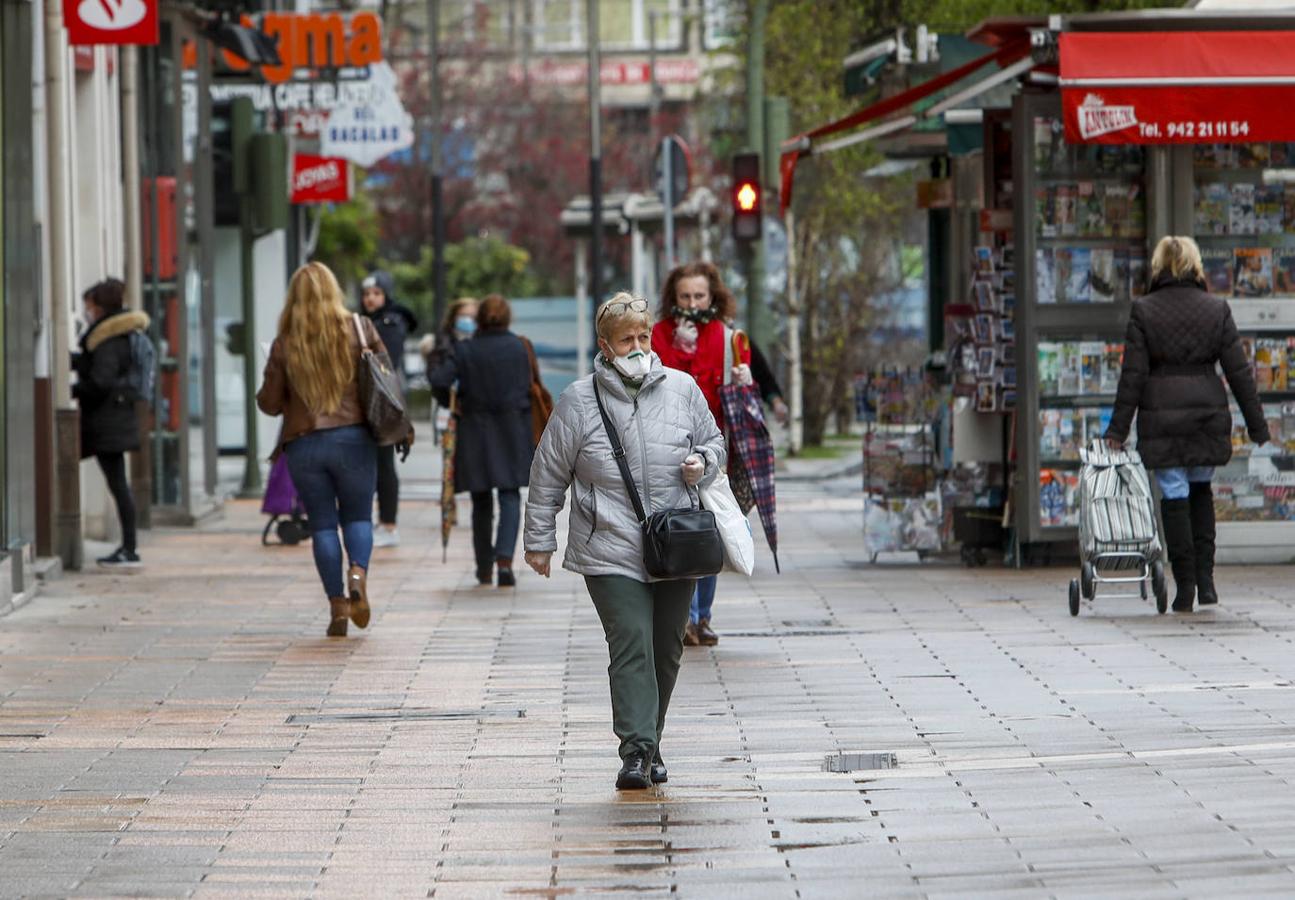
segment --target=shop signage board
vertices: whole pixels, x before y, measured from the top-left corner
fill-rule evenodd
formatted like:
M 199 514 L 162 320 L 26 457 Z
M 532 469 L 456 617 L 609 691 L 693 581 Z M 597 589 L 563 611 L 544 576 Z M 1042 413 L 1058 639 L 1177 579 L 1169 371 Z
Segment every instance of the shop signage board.
M 1216 31 L 1212 32 L 1069 32 L 1059 35 L 1060 67 L 1065 137 L 1069 143 L 1130 144 L 1176 144 L 1295 141 L 1295 118 L 1288 113 L 1295 104 L 1295 31 Z
M 76 46 L 109 45 L 155 45 L 159 43 L 158 0 L 63 0 L 63 14 L 69 45 Z
M 291 190 L 290 200 L 295 205 L 315 204 L 334 202 L 344 202 L 350 199 L 351 193 L 350 164 L 346 159 L 305 154 L 295 154 L 293 158 Z
M 384 62 L 370 66 L 368 82 L 370 91 L 361 102 L 344 102 L 332 110 L 319 132 L 320 148 L 323 155 L 345 158 L 365 167 L 371 166 L 390 154 L 412 147 L 415 139 L 413 120 L 401 103 L 396 76 L 390 65 Z

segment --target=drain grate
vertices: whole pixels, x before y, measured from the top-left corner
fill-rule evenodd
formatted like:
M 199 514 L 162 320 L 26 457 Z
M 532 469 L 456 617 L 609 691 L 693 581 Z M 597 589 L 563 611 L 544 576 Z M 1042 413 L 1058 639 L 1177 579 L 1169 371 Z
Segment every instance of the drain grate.
M 840 752 L 829 754 L 825 757 L 822 769 L 827 772 L 845 773 L 863 770 L 891 769 L 897 767 L 898 763 L 895 753 L 886 751 L 858 751 L 856 752 Z
M 514 719 L 525 718 L 525 709 L 515 709 L 441 710 L 422 708 L 362 710 L 313 714 L 295 714 L 288 717 L 286 724 L 322 724 L 353 721 L 421 721 L 470 720 L 488 718 L 503 718 Z

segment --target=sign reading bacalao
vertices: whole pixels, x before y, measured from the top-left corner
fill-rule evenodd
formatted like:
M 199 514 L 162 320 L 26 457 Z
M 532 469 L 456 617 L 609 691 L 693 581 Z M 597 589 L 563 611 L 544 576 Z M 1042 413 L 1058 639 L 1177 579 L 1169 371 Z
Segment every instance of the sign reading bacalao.
M 69 45 L 156 45 L 159 41 L 158 0 L 63 0 L 63 14 Z

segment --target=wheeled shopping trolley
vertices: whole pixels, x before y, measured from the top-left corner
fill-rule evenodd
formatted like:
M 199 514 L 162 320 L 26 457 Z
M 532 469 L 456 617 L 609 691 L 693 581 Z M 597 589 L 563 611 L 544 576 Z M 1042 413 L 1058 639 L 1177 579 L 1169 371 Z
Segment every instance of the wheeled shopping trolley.
M 1080 451 L 1082 464 L 1079 491 L 1079 510 L 1080 578 L 1070 580 L 1069 607 L 1072 616 L 1078 616 L 1081 599 L 1093 601 L 1101 584 L 1131 589 L 1136 584 L 1138 593 L 1103 594 L 1112 597 L 1147 599 L 1149 586 L 1155 598 L 1157 612 L 1163 614 L 1168 609 L 1168 595 L 1154 503 L 1147 474 L 1136 450 L 1113 450 L 1099 438 Z

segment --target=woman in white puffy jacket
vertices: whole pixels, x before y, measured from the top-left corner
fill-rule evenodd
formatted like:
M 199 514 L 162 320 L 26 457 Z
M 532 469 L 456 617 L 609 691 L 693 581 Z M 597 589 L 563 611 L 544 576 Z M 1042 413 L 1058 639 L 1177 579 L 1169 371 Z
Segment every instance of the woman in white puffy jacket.
M 651 580 L 644 567 L 642 533 L 598 409 L 594 386 L 618 432 L 646 513 L 697 505 L 697 486 L 707 484 L 725 467 L 725 444 L 701 390 L 688 374 L 665 368 L 651 350 L 651 319 L 647 301 L 622 292 L 600 306 L 596 320 L 600 351 L 593 374 L 573 383 L 561 395 L 533 459 L 525 521 L 524 543 L 526 563 L 547 578 L 557 543 L 556 518 L 570 490 L 573 504 L 563 567 L 582 576 L 601 620 L 609 647 L 613 726 L 620 743 L 621 769 L 615 782 L 619 789 L 644 788 L 668 780 L 659 747 L 665 716 L 678 673 L 695 580 Z

